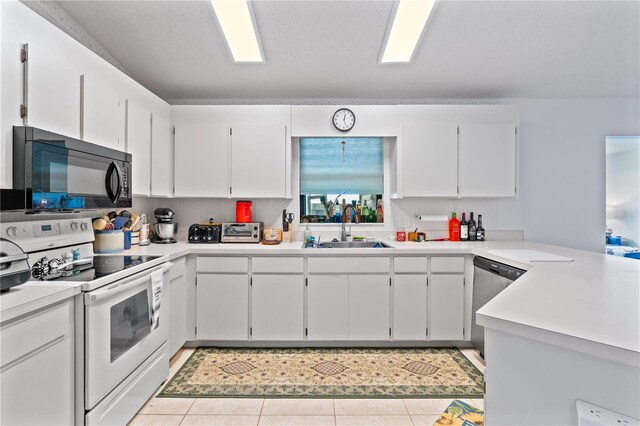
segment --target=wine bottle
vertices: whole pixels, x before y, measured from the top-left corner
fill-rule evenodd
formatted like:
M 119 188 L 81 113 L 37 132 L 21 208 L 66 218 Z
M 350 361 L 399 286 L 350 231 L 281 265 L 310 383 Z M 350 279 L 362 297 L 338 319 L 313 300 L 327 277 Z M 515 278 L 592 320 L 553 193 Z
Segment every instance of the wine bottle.
M 457 213 L 453 212 L 452 217 L 449 221 L 449 241 L 460 241 L 460 221 L 456 218 L 456 214 Z
M 463 241 L 468 241 L 468 232 L 469 228 L 468 223 L 466 220 L 465 214 L 463 211 L 462 215 L 462 219 L 460 223 L 460 240 Z
M 485 230 L 482 225 L 482 215 L 478 215 L 478 224 L 476 232 L 476 240 L 479 241 L 485 241 Z
M 470 211 L 470 218 L 468 224 L 468 240 L 471 241 L 475 241 L 476 239 L 477 229 L 476 222 L 474 219 L 474 213 Z

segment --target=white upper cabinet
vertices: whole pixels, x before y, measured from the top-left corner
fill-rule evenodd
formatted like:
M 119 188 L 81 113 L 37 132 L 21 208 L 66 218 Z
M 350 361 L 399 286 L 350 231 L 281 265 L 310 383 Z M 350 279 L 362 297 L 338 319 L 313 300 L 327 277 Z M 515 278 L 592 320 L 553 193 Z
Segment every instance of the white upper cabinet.
M 457 159 L 457 125 L 452 123 L 405 123 L 402 127 L 402 162 L 401 171 L 403 178 L 403 196 L 408 197 L 457 197 L 457 174 L 458 170 Z
M 231 185 L 230 196 L 234 198 L 242 197 L 261 198 L 286 198 L 286 149 L 287 141 L 285 125 L 277 124 L 236 124 L 231 126 Z
M 154 114 L 152 118 L 151 143 L 151 196 L 169 197 L 173 195 L 173 156 L 172 131 L 169 122 Z
M 80 73 L 72 64 L 60 60 L 60 52 L 46 48 L 43 43 L 29 43 L 28 68 L 28 125 L 75 138 L 80 138 Z M 14 56 L 18 58 L 18 49 Z M 13 83 L 22 85 L 20 81 Z
M 128 100 L 127 101 L 126 142 L 127 150 L 132 156 L 132 166 L 133 172 L 132 181 L 133 195 L 138 195 L 149 196 L 151 191 L 151 113 L 145 109 Z
M 461 124 L 459 138 L 459 196 L 464 197 L 514 197 L 516 193 L 516 124 Z
M 125 109 L 124 102 L 113 88 L 102 80 L 94 76 L 81 75 L 81 136 L 83 140 L 121 151 L 125 151 Z
M 175 124 L 175 153 L 174 157 L 175 173 L 175 197 L 227 197 L 229 189 L 228 177 L 228 160 L 229 130 L 227 125 L 221 124 L 210 124 L 204 122 L 189 124 Z

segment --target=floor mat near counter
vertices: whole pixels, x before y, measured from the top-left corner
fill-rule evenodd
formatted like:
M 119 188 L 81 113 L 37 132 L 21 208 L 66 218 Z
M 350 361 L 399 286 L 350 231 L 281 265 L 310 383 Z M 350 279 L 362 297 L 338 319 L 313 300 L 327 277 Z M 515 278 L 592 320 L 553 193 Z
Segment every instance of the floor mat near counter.
M 158 397 L 226 397 L 307 398 L 483 398 L 483 374 L 457 349 L 451 348 L 201 348 L 196 349 L 192 355 L 162 390 Z

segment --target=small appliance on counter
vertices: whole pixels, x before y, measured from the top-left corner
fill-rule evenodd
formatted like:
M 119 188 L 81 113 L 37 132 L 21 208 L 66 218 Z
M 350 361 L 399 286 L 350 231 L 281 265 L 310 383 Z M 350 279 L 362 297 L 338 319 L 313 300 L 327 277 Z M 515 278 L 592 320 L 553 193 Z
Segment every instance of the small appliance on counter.
M 246 200 L 236 200 L 236 223 L 252 223 L 252 201 Z
M 222 223 L 222 243 L 258 243 L 261 241 L 263 230 L 263 222 L 257 223 Z
M 28 255 L 24 253 L 20 246 L 10 241 L 0 237 L 0 292 L 4 292 L 15 286 L 21 285 L 31 279 L 31 269 L 28 263 Z
M 221 243 L 222 225 L 221 223 L 215 223 L 212 218 L 208 223 L 193 224 L 189 227 L 188 234 L 188 243 L 201 243 L 216 244 Z
M 165 244 L 176 243 L 175 237 L 178 229 L 178 223 L 174 223 L 173 218 L 175 213 L 170 208 L 158 208 L 154 210 L 154 215 L 157 221 L 154 225 L 155 233 L 151 241 L 152 243 L 161 244 Z

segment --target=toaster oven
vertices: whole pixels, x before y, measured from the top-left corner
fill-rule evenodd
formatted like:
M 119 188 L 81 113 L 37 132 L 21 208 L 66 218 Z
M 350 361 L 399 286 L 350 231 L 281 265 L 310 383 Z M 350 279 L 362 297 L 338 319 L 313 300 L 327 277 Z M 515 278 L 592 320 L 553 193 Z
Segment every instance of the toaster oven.
M 222 243 L 260 243 L 263 231 L 263 223 L 224 223 L 222 226 Z

